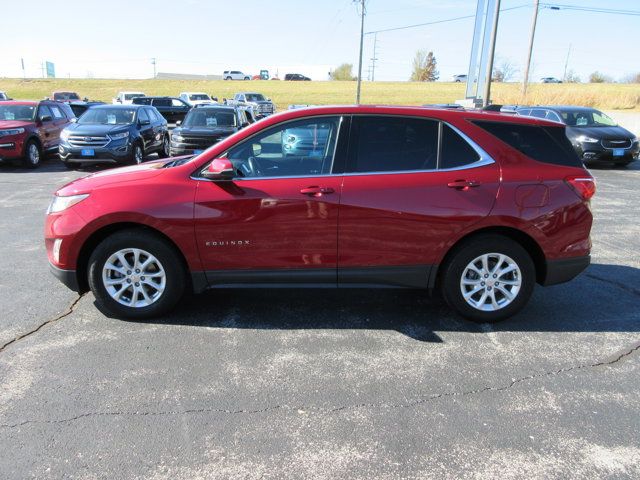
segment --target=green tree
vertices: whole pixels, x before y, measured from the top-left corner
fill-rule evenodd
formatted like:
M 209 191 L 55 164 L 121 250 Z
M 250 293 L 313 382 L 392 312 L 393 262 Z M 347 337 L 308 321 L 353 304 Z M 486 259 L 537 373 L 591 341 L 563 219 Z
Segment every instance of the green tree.
M 422 50 L 418 50 L 415 55 L 413 62 L 413 70 L 410 81 L 429 82 L 436 81 L 439 77 L 439 72 L 437 69 L 437 61 L 432 51 Z
M 351 64 L 344 63 L 335 68 L 331 76 L 332 80 L 342 80 L 353 81 L 357 79 L 352 73 L 353 65 Z

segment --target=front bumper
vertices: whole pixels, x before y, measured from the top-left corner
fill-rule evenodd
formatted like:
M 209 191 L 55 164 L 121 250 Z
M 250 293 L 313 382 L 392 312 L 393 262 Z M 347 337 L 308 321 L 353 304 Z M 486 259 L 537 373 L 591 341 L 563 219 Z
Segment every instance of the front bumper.
M 546 274 L 542 285 L 547 286 L 568 282 L 574 278 L 588 267 L 590 263 L 590 255 L 586 255 L 587 256 L 573 257 L 546 261 Z
M 77 292 L 81 291 L 77 277 L 77 272 L 74 270 L 65 270 L 58 268 L 54 265 L 50 263 L 50 270 L 53 275 L 72 291 Z
M 577 149 L 578 154 L 584 163 L 628 163 L 638 159 L 640 150 L 638 143 L 634 143 L 630 148 L 621 149 L 624 155 L 614 155 L 615 149 L 605 148 L 597 144 L 589 144 L 585 143 L 580 145 Z
M 132 149 L 130 143 L 113 144 L 113 142 L 106 147 L 75 147 L 68 144 L 60 144 L 58 151 L 61 160 L 66 163 L 125 163 L 132 159 Z M 94 151 L 94 155 L 87 156 L 82 154 L 82 150 L 91 149 Z
M 21 139 L 16 139 L 14 135 L 14 138 L 0 137 L 0 160 L 17 160 L 23 157 L 23 149 L 24 141 Z

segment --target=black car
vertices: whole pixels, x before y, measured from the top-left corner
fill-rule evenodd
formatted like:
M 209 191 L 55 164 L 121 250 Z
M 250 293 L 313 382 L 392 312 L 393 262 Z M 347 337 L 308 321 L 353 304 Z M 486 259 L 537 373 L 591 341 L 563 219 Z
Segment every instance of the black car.
M 638 138 L 633 134 L 619 125 L 604 113 L 590 107 L 562 106 L 538 106 L 534 107 L 520 107 L 516 109 L 517 114 L 550 120 L 566 124 L 566 134 L 578 155 L 586 163 L 606 162 L 610 164 L 627 165 L 638 158 L 640 149 Z
M 198 154 L 223 139 L 236 132 L 250 123 L 245 109 L 228 106 L 218 106 L 204 105 L 192 109 L 185 118 L 184 122 L 180 123 L 171 133 L 171 145 L 170 152 L 171 156 L 190 154 Z
M 175 123 L 184 120 L 187 113 L 192 107 L 180 98 L 172 97 L 154 97 L 147 96 L 143 97 L 137 97 L 132 100 L 132 104 L 139 105 L 150 105 L 156 108 L 165 119 L 170 123 Z
M 161 158 L 169 155 L 169 135 L 166 121 L 154 107 L 135 105 L 98 105 L 89 109 L 78 119 L 63 130 L 60 136 L 59 156 L 69 169 L 84 163 L 141 163 L 146 155 L 157 152 Z
M 311 81 L 311 79 L 301 74 L 294 73 L 290 73 L 285 75 L 284 80 L 287 81 Z
M 81 101 L 77 102 L 73 102 L 68 104 L 76 117 L 80 117 L 84 112 L 93 106 L 98 105 L 104 105 L 106 102 L 96 101 Z

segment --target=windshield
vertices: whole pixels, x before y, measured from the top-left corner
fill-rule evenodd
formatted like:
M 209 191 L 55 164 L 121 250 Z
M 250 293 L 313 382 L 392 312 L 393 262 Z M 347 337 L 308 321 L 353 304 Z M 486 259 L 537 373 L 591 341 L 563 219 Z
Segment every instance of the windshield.
M 564 123 L 569 126 L 584 127 L 617 126 L 617 123 L 612 119 L 603 113 L 597 110 L 569 110 L 561 112 Z
M 124 94 L 124 99 L 127 100 L 131 100 L 134 98 L 138 97 L 142 97 L 146 96 L 142 93 L 128 93 Z
M 246 94 L 246 100 L 251 102 L 252 101 L 263 101 L 266 99 L 265 98 L 262 94 L 258 94 L 253 93 L 249 94 Z
M 32 105 L 2 105 L 0 108 L 0 120 L 4 120 L 33 121 L 35 116 L 36 107 Z
M 74 92 L 58 92 L 54 93 L 54 100 L 78 100 L 81 98 Z
M 206 94 L 193 94 L 189 96 L 190 101 L 191 100 L 211 100 L 209 96 Z
M 203 127 L 207 128 L 224 127 L 231 127 L 236 126 L 236 117 L 233 111 L 194 109 L 186 117 L 183 126 L 188 127 Z
M 108 108 L 95 108 L 95 107 L 88 110 L 78 119 L 77 123 L 82 124 L 95 124 L 114 125 L 133 124 L 135 117 L 136 109 Z

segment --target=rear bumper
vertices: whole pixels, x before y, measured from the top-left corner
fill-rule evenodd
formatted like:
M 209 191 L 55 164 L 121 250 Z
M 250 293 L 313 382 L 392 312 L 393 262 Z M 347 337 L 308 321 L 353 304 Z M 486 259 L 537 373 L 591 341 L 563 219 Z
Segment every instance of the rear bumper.
M 587 268 L 590 263 L 590 255 L 585 256 L 566 258 L 546 261 L 546 275 L 542 285 L 546 286 L 559 284 L 570 281 Z
M 53 275 L 59 280 L 66 286 L 73 291 L 80 292 L 80 288 L 77 277 L 76 270 L 66 270 L 60 269 L 50 263 L 50 269 Z

